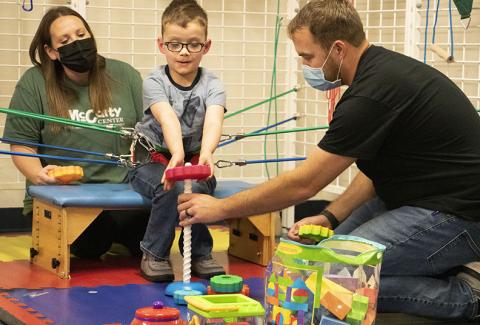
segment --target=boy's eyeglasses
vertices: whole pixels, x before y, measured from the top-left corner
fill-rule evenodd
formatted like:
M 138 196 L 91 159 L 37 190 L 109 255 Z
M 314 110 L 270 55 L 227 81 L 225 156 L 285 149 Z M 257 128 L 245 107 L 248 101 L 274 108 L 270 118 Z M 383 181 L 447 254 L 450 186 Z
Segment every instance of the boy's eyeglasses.
M 205 45 L 205 43 L 199 43 L 195 42 L 191 43 L 171 42 L 166 42 L 164 43 L 169 51 L 174 52 L 181 52 L 184 47 L 186 47 L 189 53 L 196 53 L 200 52 Z

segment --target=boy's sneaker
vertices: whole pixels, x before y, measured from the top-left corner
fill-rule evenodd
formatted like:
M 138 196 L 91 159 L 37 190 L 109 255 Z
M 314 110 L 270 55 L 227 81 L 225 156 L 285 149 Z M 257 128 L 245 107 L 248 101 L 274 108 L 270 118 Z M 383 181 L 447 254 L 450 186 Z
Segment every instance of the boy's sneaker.
M 192 274 L 200 278 L 204 279 L 208 279 L 212 277 L 218 275 L 222 275 L 226 273 L 222 266 L 219 265 L 213 258 L 209 257 L 209 258 L 198 260 L 192 261 L 191 270 Z
M 480 304 L 480 262 L 472 262 L 462 266 L 460 272 L 455 276 L 469 285 L 473 293 L 476 297 Z M 474 319 L 480 318 L 480 310 L 477 315 Z
M 142 276 L 149 281 L 154 282 L 172 282 L 174 279 L 174 274 L 170 262 L 167 260 L 160 260 L 149 254 L 144 253 L 142 258 L 140 267 Z

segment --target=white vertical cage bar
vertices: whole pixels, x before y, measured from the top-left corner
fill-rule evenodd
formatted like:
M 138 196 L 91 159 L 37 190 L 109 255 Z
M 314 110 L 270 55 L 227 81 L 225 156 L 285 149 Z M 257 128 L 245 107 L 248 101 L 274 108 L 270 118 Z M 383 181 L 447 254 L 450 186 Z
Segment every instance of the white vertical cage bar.
M 286 46 L 286 58 L 287 56 L 286 67 L 287 71 L 285 75 L 285 82 L 288 89 L 298 86 L 297 76 L 298 64 L 297 54 L 291 41 L 289 41 Z M 296 137 L 294 133 L 286 134 L 285 140 L 286 144 L 285 151 L 287 157 L 293 157 L 298 156 L 295 149 Z M 293 225 L 294 221 L 294 207 L 290 207 L 283 210 L 281 223 L 283 231 L 285 230 Z M 286 119 L 296 115 L 298 116 L 296 94 L 291 96 L 286 102 Z M 287 20 L 286 25 L 293 18 L 298 10 L 299 6 L 298 0 L 288 0 L 287 5 Z M 296 164 L 295 162 L 285 163 L 285 170 L 291 170 L 295 168 Z M 293 122 L 290 122 L 289 126 L 293 127 L 297 127 L 297 121 Z
M 420 22 L 420 16 L 417 11 L 417 7 L 419 4 L 419 0 L 406 0 L 406 9 L 405 32 L 405 49 L 404 54 L 414 58 L 419 58 L 419 53 L 417 45 L 420 36 L 417 27 Z

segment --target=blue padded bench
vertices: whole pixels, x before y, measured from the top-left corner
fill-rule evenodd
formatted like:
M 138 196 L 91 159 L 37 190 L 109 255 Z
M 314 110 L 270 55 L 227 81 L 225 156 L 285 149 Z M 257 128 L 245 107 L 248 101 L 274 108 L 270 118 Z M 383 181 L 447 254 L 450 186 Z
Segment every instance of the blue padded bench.
M 73 185 L 29 186 L 28 193 L 33 197 L 33 213 L 31 258 L 32 262 L 55 273 L 62 278 L 70 278 L 70 246 L 103 210 L 150 209 L 151 201 L 131 189 L 128 184 L 82 184 Z M 274 247 L 273 224 L 272 213 L 266 219 L 264 215 L 251 217 L 242 222 L 234 221 L 230 230 L 230 245 L 229 252 L 233 255 L 248 259 L 259 264 L 265 265 L 271 257 Z M 241 181 L 219 181 L 214 196 L 220 198 L 224 198 L 253 186 L 252 184 Z M 245 256 L 246 248 L 244 244 L 246 233 L 247 241 L 253 241 L 249 251 Z M 236 243 L 242 241 L 242 246 Z

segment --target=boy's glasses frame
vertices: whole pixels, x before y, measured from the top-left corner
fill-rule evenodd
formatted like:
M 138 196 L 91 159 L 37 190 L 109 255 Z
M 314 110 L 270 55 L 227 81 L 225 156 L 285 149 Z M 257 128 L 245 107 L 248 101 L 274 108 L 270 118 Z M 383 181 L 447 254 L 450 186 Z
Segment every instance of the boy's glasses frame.
M 173 42 L 166 42 L 164 43 L 167 49 L 172 52 L 181 52 L 185 46 L 189 53 L 196 53 L 201 52 L 205 45 L 205 43 L 201 43 L 195 42 L 191 43 Z

